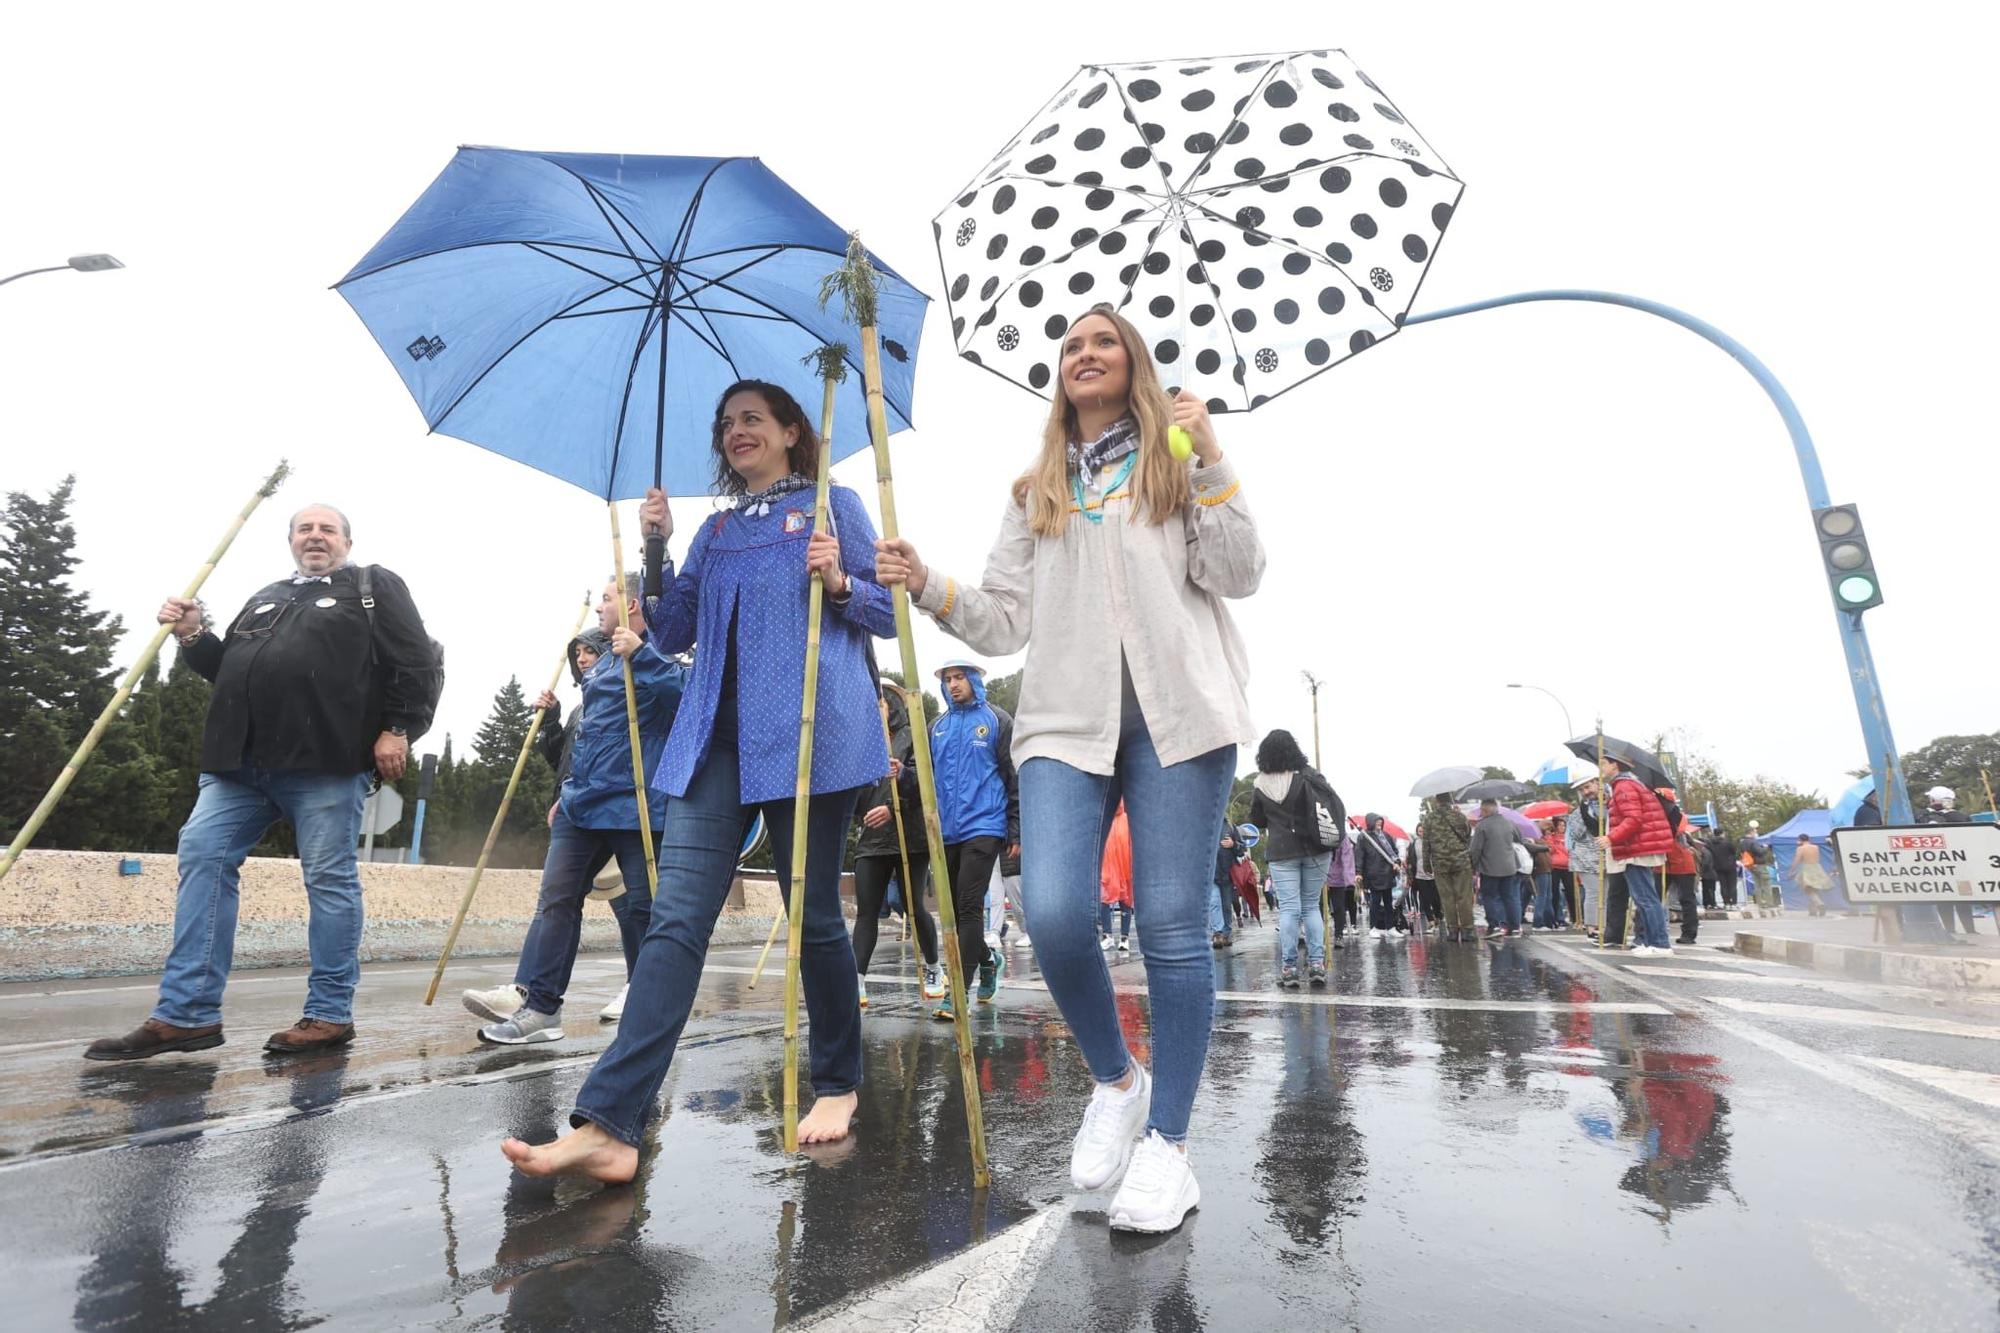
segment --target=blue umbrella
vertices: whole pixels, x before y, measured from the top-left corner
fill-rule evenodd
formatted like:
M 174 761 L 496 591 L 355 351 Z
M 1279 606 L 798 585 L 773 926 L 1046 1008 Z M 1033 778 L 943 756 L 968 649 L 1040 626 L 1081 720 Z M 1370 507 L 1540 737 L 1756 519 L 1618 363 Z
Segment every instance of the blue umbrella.
M 821 282 L 846 256 L 846 233 L 756 159 L 542 153 L 465 146 L 383 238 L 336 285 L 391 361 L 433 431 L 465 440 L 613 500 L 637 497 L 653 484 L 677 495 L 710 494 L 714 485 L 710 435 L 715 395 L 742 377 L 776 382 L 804 404 L 819 401 L 823 382 L 801 360 L 829 343 L 851 348 L 855 370 L 842 389 L 831 455 L 836 460 L 869 446 L 857 327 L 818 302 Z M 927 298 L 871 256 L 879 272 L 884 399 L 891 431 L 908 428 L 916 358 Z
M 1837 828 L 1853 826 L 1854 818 L 1864 799 L 1876 789 L 1873 775 L 1857 781 L 1844 791 L 1833 806 L 1831 812 L 1831 826 Z
M 1546 762 L 1531 775 L 1531 781 L 1538 784 L 1569 786 L 1587 778 L 1598 777 L 1598 768 L 1594 762 L 1572 757 L 1563 757 Z

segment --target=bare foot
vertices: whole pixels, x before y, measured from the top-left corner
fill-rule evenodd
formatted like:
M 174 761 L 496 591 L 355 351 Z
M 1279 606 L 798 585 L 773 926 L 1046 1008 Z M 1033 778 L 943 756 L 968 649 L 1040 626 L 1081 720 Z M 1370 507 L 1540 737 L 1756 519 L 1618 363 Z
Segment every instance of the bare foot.
M 799 1124 L 798 1134 L 800 1145 L 837 1142 L 848 1136 L 854 1114 L 858 1106 L 858 1094 L 850 1092 L 846 1094 L 828 1095 L 817 1098 L 811 1109 Z
M 612 1184 L 631 1183 L 638 1168 L 638 1150 L 614 1138 L 593 1123 L 587 1123 L 552 1143 L 536 1146 L 511 1137 L 503 1141 L 502 1152 L 522 1173 L 532 1176 L 575 1176 Z

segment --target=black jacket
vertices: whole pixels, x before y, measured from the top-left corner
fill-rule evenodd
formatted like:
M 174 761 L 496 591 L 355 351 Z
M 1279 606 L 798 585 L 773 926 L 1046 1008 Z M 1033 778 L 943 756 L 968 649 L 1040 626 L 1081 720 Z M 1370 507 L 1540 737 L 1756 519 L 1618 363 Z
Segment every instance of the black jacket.
M 1725 834 L 1718 832 L 1703 839 L 1709 855 L 1713 877 L 1734 880 L 1736 867 L 1737 849 L 1735 843 Z
M 1384 890 L 1394 888 L 1398 874 L 1398 857 L 1395 851 L 1395 839 L 1384 828 L 1375 832 L 1363 831 L 1355 836 L 1355 866 L 1357 883 L 1367 890 Z M 1384 851 L 1382 845 L 1374 840 L 1378 835 L 1391 850 Z
M 1316 814 L 1309 793 L 1330 810 L 1337 829 L 1345 829 L 1345 811 L 1340 799 L 1322 775 L 1309 767 L 1298 771 L 1284 798 L 1276 803 L 1267 799 L 1261 789 L 1253 788 L 1248 822 L 1269 831 L 1269 839 L 1265 845 L 1266 861 L 1308 858 L 1325 854 L 1331 849 L 1319 845 Z
M 375 606 L 372 646 L 369 615 L 360 603 L 355 567 L 347 565 L 321 580 L 295 584 L 289 578 L 270 584 L 249 599 L 221 636 L 207 632 L 181 650 L 188 665 L 215 685 L 206 721 L 199 764 L 203 772 L 229 773 L 247 766 L 270 771 L 348 775 L 374 771 L 374 741 L 387 727 L 415 725 L 428 699 L 399 697 L 404 682 L 421 680 L 435 667 L 434 649 L 404 581 L 379 565 L 372 571 Z
M 928 861 L 928 847 L 920 803 L 920 794 L 906 707 L 893 692 L 888 696 L 891 755 L 902 762 L 902 775 L 893 785 L 900 797 L 904 838 L 912 865 Z M 899 844 L 889 777 L 885 774 L 856 804 L 854 818 L 858 833 L 854 851 L 855 857 L 884 856 L 901 860 L 902 848 Z M 871 828 L 861 821 L 869 809 L 879 806 L 890 806 L 893 818 L 879 828 Z

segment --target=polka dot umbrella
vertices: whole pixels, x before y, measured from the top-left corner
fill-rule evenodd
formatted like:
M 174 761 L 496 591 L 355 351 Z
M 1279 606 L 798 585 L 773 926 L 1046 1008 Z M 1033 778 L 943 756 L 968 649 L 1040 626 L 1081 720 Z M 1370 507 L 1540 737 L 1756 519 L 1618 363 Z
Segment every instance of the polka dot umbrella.
M 1144 332 L 1167 385 L 1192 390 L 1217 412 L 1251 409 L 1397 331 L 1462 193 L 1462 184 L 1398 108 L 1342 51 L 1324 51 L 1083 67 L 934 219 L 956 348 L 967 359 L 1047 397 L 1069 321 L 1099 301 L 1115 305 Z

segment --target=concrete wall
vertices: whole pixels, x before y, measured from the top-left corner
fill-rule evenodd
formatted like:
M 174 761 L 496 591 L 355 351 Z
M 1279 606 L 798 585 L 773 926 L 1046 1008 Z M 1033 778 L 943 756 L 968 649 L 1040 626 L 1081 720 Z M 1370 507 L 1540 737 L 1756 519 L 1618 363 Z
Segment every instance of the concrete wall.
M 166 854 L 138 855 L 139 875 L 121 876 L 119 854 L 28 850 L 0 885 L 0 982 L 157 972 L 171 942 L 177 884 L 176 857 Z M 362 863 L 365 921 L 361 953 L 363 961 L 434 960 L 470 878 L 469 868 Z M 242 866 L 235 967 L 300 966 L 306 964 L 306 900 L 297 859 L 252 858 Z M 457 957 L 516 955 L 537 901 L 540 873 L 537 868 L 486 871 L 453 953 Z M 775 882 L 764 875 L 737 880 L 712 940 L 715 945 L 762 943 L 780 906 Z M 586 903 L 583 938 L 585 950 L 617 950 L 620 940 L 607 904 Z

